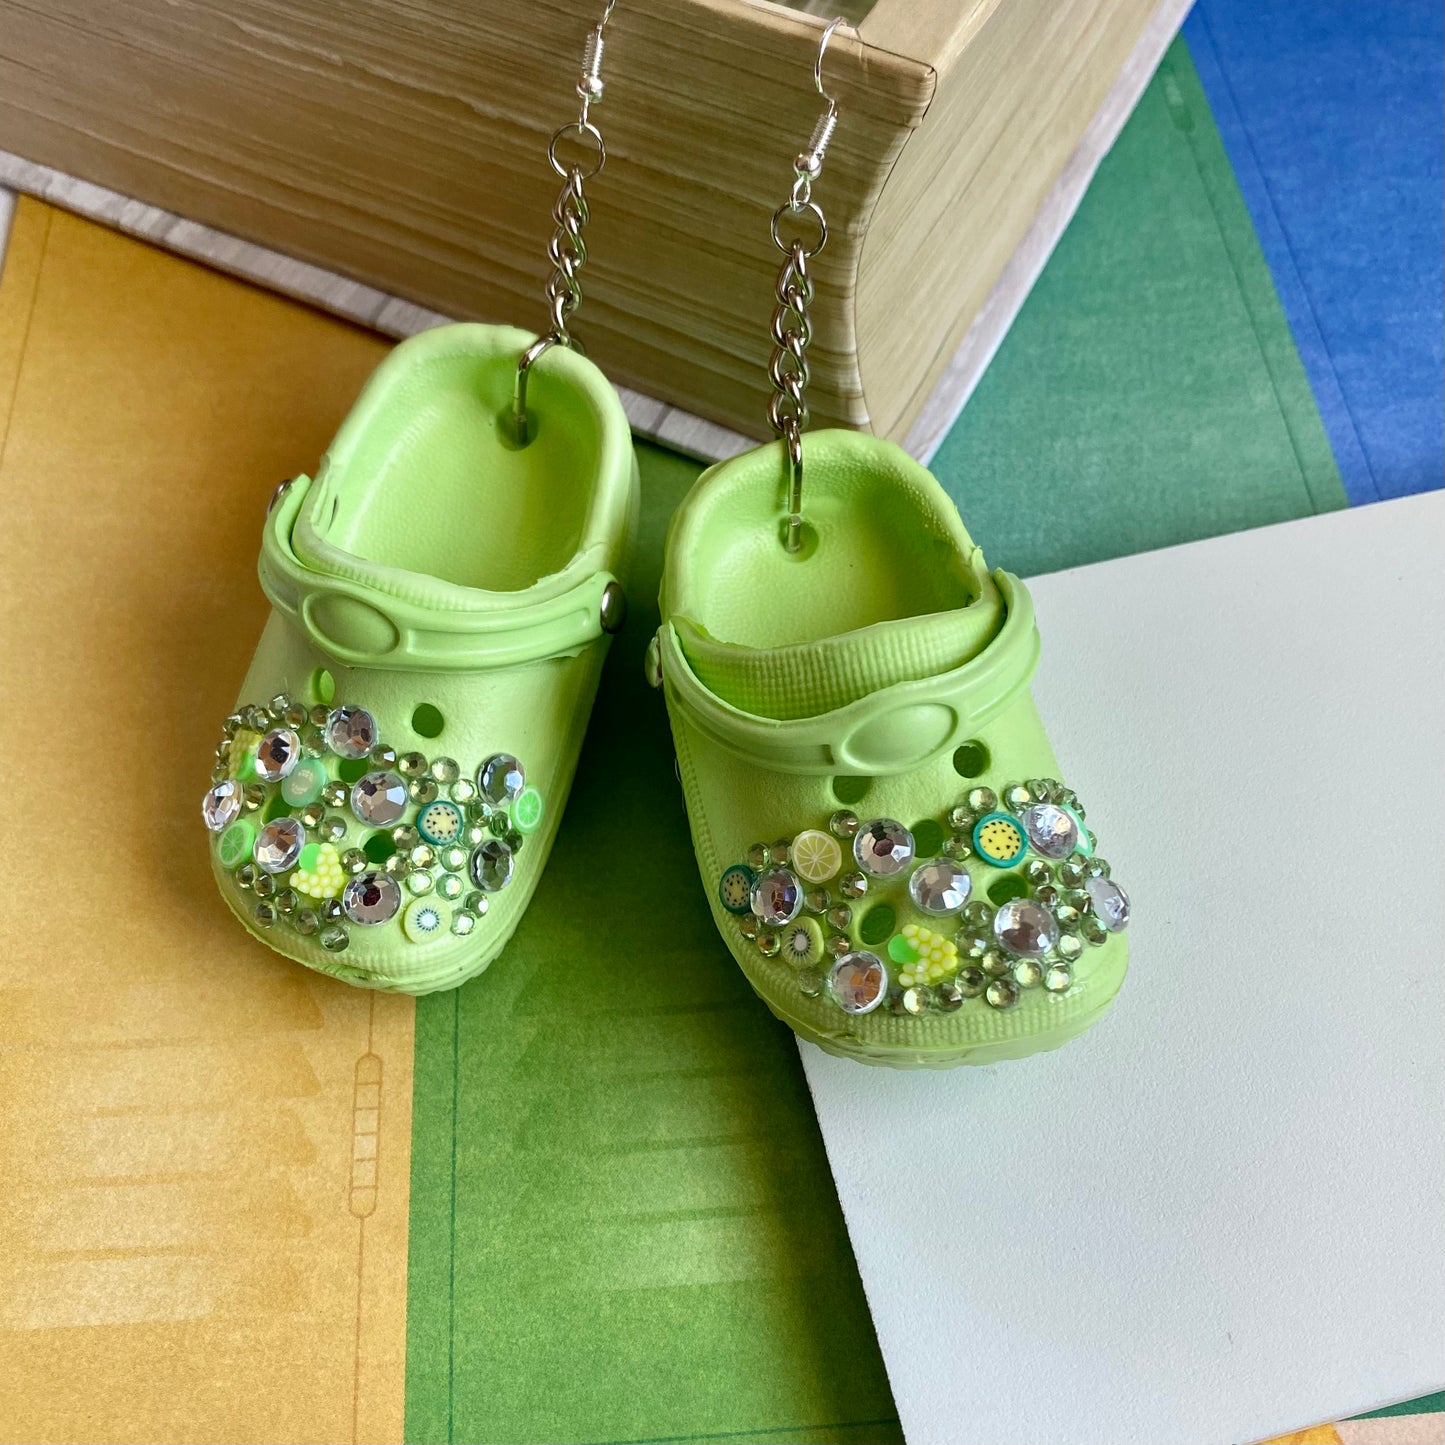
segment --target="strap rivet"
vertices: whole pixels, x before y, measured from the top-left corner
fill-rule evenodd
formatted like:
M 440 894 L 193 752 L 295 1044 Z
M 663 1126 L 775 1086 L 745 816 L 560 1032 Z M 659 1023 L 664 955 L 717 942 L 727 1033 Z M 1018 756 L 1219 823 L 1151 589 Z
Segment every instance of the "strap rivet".
M 620 584 L 614 580 L 608 582 L 601 597 L 600 610 L 600 618 L 603 631 L 609 634 L 618 634 L 622 629 L 626 620 L 627 606 L 625 594 Z
M 292 486 L 295 478 L 282 480 L 274 489 L 267 503 L 266 510 L 267 517 L 271 514 Z

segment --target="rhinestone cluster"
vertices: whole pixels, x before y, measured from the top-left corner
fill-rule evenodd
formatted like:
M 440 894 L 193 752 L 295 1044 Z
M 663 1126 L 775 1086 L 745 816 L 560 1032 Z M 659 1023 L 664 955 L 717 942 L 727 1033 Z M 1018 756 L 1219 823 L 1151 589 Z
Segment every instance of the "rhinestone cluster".
M 796 967 L 799 990 L 808 997 L 825 996 L 847 1014 L 865 1014 L 881 1008 L 903 1015 L 954 1012 L 973 999 L 999 1011 L 1015 1007 L 1028 988 L 1062 996 L 1072 987 L 1074 966 L 1087 946 L 1100 946 L 1129 924 L 1130 901 L 1101 857 L 1076 794 L 1054 779 L 1032 779 L 1001 790 L 976 785 L 939 820 L 927 819 L 910 827 L 887 817 L 861 819 L 846 808 L 833 813 L 826 827 L 750 847 L 745 858 L 722 871 L 717 899 L 764 958 L 782 957 Z M 920 917 L 898 925 L 898 908 L 906 901 Z M 968 870 L 969 860 L 996 871 L 990 875 Z
M 335 954 L 348 948 L 353 930 L 398 922 L 406 938 L 419 944 L 439 935 L 469 936 L 488 910 L 488 896 L 509 885 L 525 838 L 541 825 L 544 802 L 515 755 L 494 754 L 468 777 L 454 758 L 399 751 L 384 742 L 374 714 L 355 705 L 308 704 L 281 693 L 266 703 L 243 706 L 225 720 L 202 810 L 219 861 L 260 928 L 283 924 Z

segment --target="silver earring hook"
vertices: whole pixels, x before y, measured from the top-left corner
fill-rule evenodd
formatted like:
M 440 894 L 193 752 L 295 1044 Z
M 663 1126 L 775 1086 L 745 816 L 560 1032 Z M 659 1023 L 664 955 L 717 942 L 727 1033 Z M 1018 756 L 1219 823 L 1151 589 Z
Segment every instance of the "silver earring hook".
M 554 270 L 544 290 L 553 326 L 526 349 L 518 361 L 510 420 L 514 444 L 524 447 L 530 439 L 527 393 L 530 371 L 535 362 L 554 344 L 581 350 L 568 325 L 582 298 L 579 275 L 587 256 L 583 232 L 590 216 L 583 185 L 600 171 L 606 162 L 606 148 L 600 131 L 590 118 L 591 107 L 602 102 L 604 88 L 601 73 L 605 29 L 618 0 L 607 0 L 601 19 L 586 37 L 576 91 L 580 104 L 578 119 L 557 129 L 546 151 L 550 165 L 564 183 L 552 213 L 556 228 L 546 250 Z M 596 153 L 585 163 L 564 164 L 557 153 L 559 145 L 570 138 Z
M 820 177 L 826 152 L 839 120 L 838 102 L 823 86 L 822 65 L 833 34 L 848 21 L 840 15 L 823 29 L 813 67 L 814 87 L 827 104 L 815 124 L 806 148 L 794 158 L 794 181 L 787 200 L 774 213 L 771 225 L 772 240 L 785 257 L 775 285 L 776 304 L 770 329 L 774 344 L 768 372 L 775 390 L 768 407 L 769 423 L 785 444 L 788 514 L 783 533 L 783 546 L 792 555 L 802 549 L 802 433 L 809 419 L 805 393 L 810 376 L 806 352 L 813 335 L 810 311 L 814 288 L 808 262 L 823 249 L 828 237 L 827 217 L 812 197 L 812 184 Z M 801 220 L 804 233 L 785 241 L 781 229 L 791 221 L 795 229 Z M 811 230 L 817 233 L 810 246 L 804 239 Z

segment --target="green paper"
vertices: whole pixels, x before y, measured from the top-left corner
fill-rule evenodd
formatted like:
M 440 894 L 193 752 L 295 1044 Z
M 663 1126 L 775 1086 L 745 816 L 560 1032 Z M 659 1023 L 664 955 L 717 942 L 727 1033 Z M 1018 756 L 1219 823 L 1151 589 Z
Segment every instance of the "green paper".
M 654 627 L 663 529 L 699 468 L 654 448 L 642 447 L 643 515 L 630 623 L 610 655 L 570 803 L 545 876 L 512 944 L 487 975 L 457 992 L 418 1000 L 407 1357 L 408 1440 L 886 1442 L 902 1438 L 792 1037 L 753 995 L 714 928 L 693 860 L 661 695 L 643 686 L 643 648 Z M 934 466 L 992 561 L 1026 575 L 1342 506 L 1341 484 L 1263 259 L 1185 49 L 1175 44 Z
M 1174 42 L 968 405 L 935 456 L 933 469 L 960 507 L 965 524 L 992 564 L 1028 576 L 1344 507 L 1345 493 L 1303 368 L 1230 165 L 1183 41 Z

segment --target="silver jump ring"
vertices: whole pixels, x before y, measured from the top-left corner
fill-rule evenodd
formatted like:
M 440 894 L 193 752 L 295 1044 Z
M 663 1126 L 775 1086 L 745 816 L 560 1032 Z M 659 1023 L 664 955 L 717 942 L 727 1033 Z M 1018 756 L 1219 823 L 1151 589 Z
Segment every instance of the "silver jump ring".
M 785 203 L 775 211 L 771 224 L 771 233 L 773 241 L 778 250 L 786 254 L 792 250 L 794 242 L 785 242 L 780 235 L 779 226 L 784 217 L 796 217 L 811 215 L 818 227 L 818 240 L 811 248 L 804 246 L 804 257 L 811 257 L 821 252 L 826 244 L 829 232 L 825 216 L 817 203 L 810 201 L 799 209 Z
M 606 149 L 601 133 L 593 123 L 578 121 L 564 126 L 555 133 L 548 147 L 548 159 L 556 174 L 564 179 L 575 174 L 585 181 L 596 175 L 604 166 L 606 158 Z M 596 147 L 596 162 L 588 170 L 576 165 L 563 165 L 558 159 L 557 148 L 560 141 L 573 136 L 585 147 L 589 141 Z

